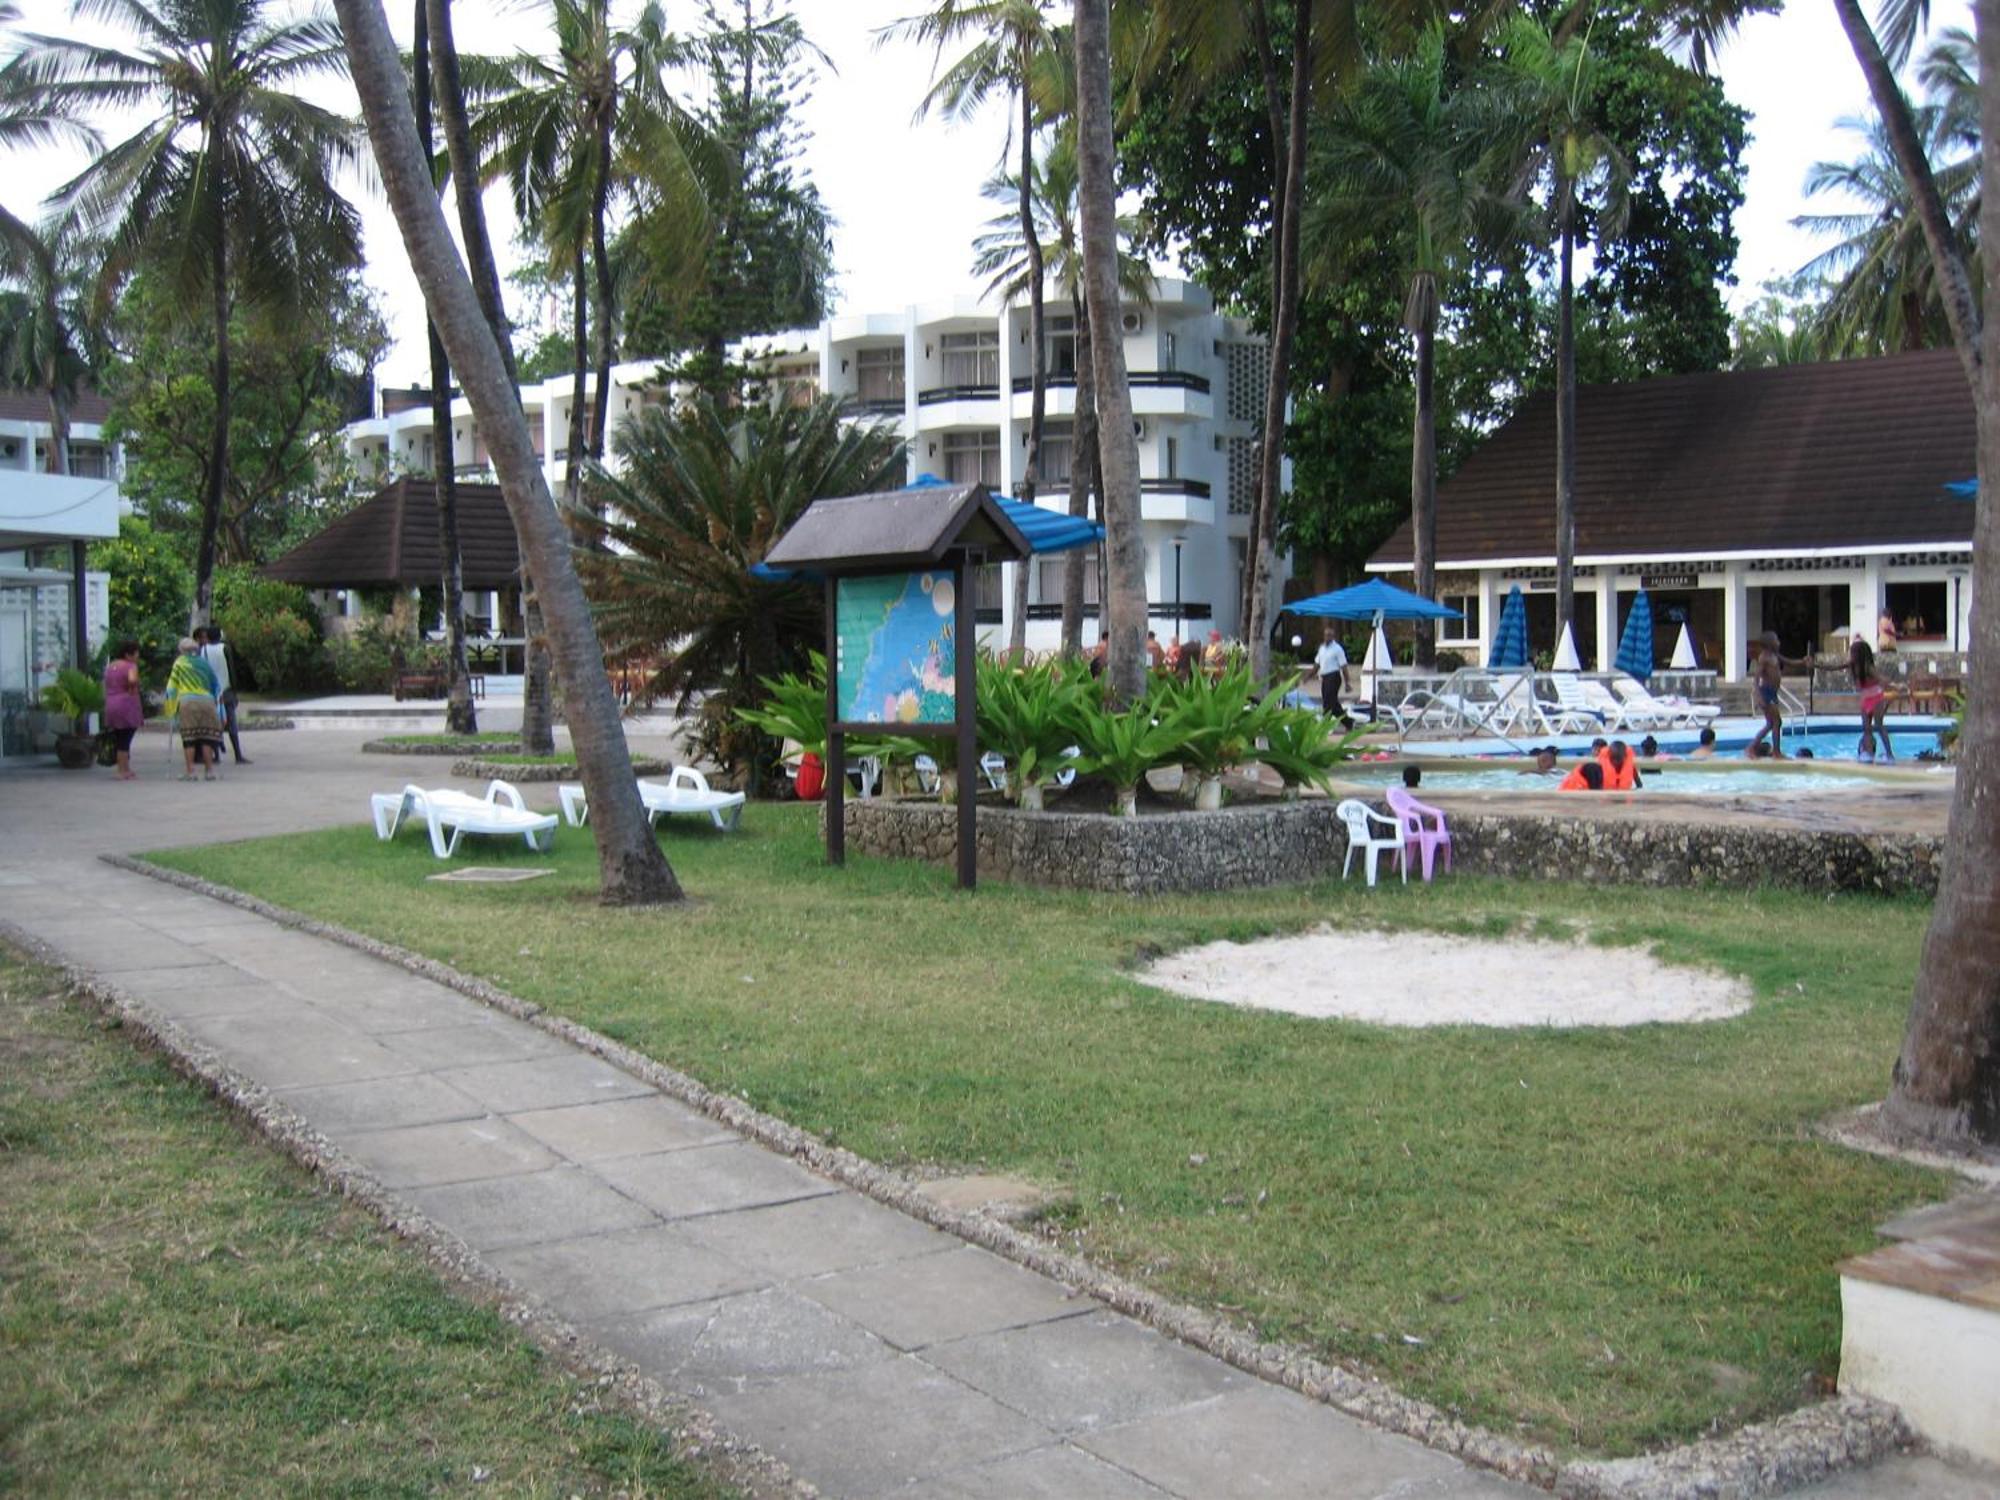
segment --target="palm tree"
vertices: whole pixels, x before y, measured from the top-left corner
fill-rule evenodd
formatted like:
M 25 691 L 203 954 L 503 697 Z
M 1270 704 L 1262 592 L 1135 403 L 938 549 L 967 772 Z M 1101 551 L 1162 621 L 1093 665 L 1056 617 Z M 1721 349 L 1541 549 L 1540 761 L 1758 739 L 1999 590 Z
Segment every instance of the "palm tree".
M 1096 385 L 1084 292 L 1078 195 L 1079 182 L 1074 119 L 1060 123 L 1034 166 L 1030 195 L 1036 235 L 1042 251 L 1042 278 L 1070 301 L 1073 333 L 1075 394 L 1069 477 L 1069 515 L 1082 518 L 1088 514 L 1091 483 L 1097 464 Z M 1035 261 L 1019 228 L 1018 215 L 1011 210 L 990 220 L 987 229 L 975 241 L 974 274 L 988 278 L 988 291 L 1006 301 L 1020 297 L 1036 273 Z M 1080 649 L 1086 559 L 1082 550 L 1073 550 L 1064 557 L 1061 650 L 1074 656 Z M 1123 302 L 1150 303 L 1154 281 L 1145 258 L 1120 248 L 1118 279 Z M 996 202 L 1013 202 L 1019 193 L 1017 177 L 1003 170 L 987 182 L 983 193 Z M 1120 247 L 1135 242 L 1140 227 L 1133 219 L 1119 219 Z
M 1409 276 L 1402 323 L 1415 339 L 1415 401 L 1411 478 L 1414 590 L 1427 598 L 1434 594 L 1437 471 L 1434 400 L 1435 348 L 1446 283 L 1475 243 L 1490 236 L 1504 215 L 1498 195 L 1489 192 L 1488 136 L 1476 93 L 1451 87 L 1444 32 L 1431 26 L 1410 52 L 1378 63 L 1334 103 L 1313 143 L 1314 194 L 1306 210 L 1306 238 L 1322 248 L 1310 270 L 1324 279 L 1338 280 L 1344 247 L 1382 234 L 1398 247 Z M 1435 659 L 1434 625 L 1423 621 L 1417 636 L 1417 662 L 1428 669 Z
M 600 899 L 613 904 L 657 903 L 680 900 L 681 887 L 664 856 L 641 804 L 620 717 L 591 615 L 522 410 L 509 362 L 446 228 L 428 154 L 417 136 L 406 76 L 379 0 L 336 0 L 340 26 L 379 172 L 426 303 L 484 434 L 524 556 L 547 613 L 549 633 L 565 686 L 568 723 L 592 809 L 600 866 Z
M 935 107 L 960 120 L 975 112 L 998 88 L 1007 88 L 1016 99 L 1019 163 L 1015 178 L 1019 242 L 1024 263 L 1020 284 L 1028 296 L 1030 314 L 1031 400 L 1027 466 L 1016 488 L 1019 500 L 1033 504 L 1039 483 L 1047 385 L 1043 251 L 1033 203 L 1033 144 L 1038 122 L 1034 86 L 1042 55 L 1058 46 L 1061 35 L 1047 13 L 1047 0 L 942 0 L 934 11 L 893 24 L 884 34 L 911 38 L 934 46 L 941 60 L 944 49 L 968 37 L 976 38 L 969 50 L 942 72 L 917 108 L 920 120 Z M 1009 647 L 1018 656 L 1025 646 L 1028 562 L 1015 564 Z
M 701 713 L 711 735 L 724 738 L 738 729 L 734 710 L 762 702 L 761 680 L 806 668 L 808 653 L 823 637 L 824 609 L 820 586 L 803 580 L 768 583 L 748 571 L 815 499 L 895 488 L 908 458 L 893 429 L 844 421 L 839 400 L 825 396 L 806 406 L 758 402 L 736 407 L 703 392 L 678 407 L 651 406 L 623 424 L 613 440 L 619 469 L 592 473 L 593 505 L 605 512 L 610 552 L 580 555 L 606 647 L 615 655 L 653 656 L 665 641 L 675 643 L 646 686 L 648 697 L 673 696 L 684 715 L 695 692 L 708 693 Z M 760 757 L 718 743 L 725 759 L 748 762 L 754 790 Z
M 1574 255 L 1579 233 L 1585 231 L 1586 197 L 1598 198 L 1595 227 L 1600 238 L 1612 232 L 1622 218 L 1630 166 L 1599 122 L 1600 63 L 1590 44 L 1588 26 L 1565 35 L 1524 14 L 1512 17 L 1502 33 L 1508 112 L 1519 134 L 1519 190 L 1543 189 L 1559 258 L 1557 349 L 1557 633 L 1574 620 L 1576 361 L 1574 321 Z
M 230 415 L 230 314 L 235 301 L 276 309 L 298 306 L 359 258 L 359 219 L 333 186 L 334 173 L 354 159 L 351 123 L 291 91 L 295 86 L 340 72 L 343 58 L 339 26 L 323 12 L 275 20 L 264 0 L 82 0 L 78 15 L 125 26 L 139 41 L 133 52 L 74 39 L 28 34 L 8 67 L 6 92 L 54 115 L 77 116 L 96 109 L 151 110 L 151 117 L 55 193 L 56 208 L 106 243 L 103 283 L 112 287 L 140 263 L 154 267 L 190 300 L 207 297 L 213 319 L 215 411 L 196 570 L 193 621 L 207 621 L 227 474 Z
M 24 258 L 0 295 L 0 378 L 13 385 L 42 391 L 48 402 L 51 435 L 47 459 L 48 473 L 70 473 L 70 416 L 78 390 L 89 373 L 89 363 L 81 344 L 90 317 L 88 274 L 73 228 L 58 221 L 36 231 L 22 224 L 17 231 L 25 237 Z

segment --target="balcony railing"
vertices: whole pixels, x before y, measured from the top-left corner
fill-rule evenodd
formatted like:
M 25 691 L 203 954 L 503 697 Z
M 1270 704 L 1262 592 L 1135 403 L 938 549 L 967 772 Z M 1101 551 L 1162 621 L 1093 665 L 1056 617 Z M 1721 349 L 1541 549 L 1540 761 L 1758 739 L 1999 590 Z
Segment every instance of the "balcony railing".
M 1149 602 L 1149 619 L 1173 619 L 1177 617 L 1185 621 L 1204 621 L 1212 618 L 1212 605 L 1206 602 L 1184 601 L 1177 608 L 1172 600 Z M 1031 603 L 1027 610 L 1027 618 L 1031 621 L 1060 620 L 1063 606 L 1057 603 Z M 1083 604 L 1082 613 L 1085 618 L 1097 618 L 1100 606 L 1094 600 Z
M 1183 389 L 1205 394 L 1212 388 L 1207 378 L 1181 371 L 1130 371 L 1128 375 L 1128 385 L 1134 388 Z M 1051 374 L 1046 377 L 1047 388 L 1072 388 L 1077 383 L 1073 373 Z M 1012 381 L 1012 390 L 1017 394 L 1029 393 L 1032 388 L 1032 377 L 1015 377 Z
M 1140 482 L 1142 494 L 1183 494 L 1198 498 L 1209 498 L 1212 489 L 1208 482 L 1187 478 L 1169 478 L 1142 478 Z
M 997 385 L 954 385 L 921 390 L 918 395 L 918 405 L 931 405 L 959 401 L 998 400 L 999 393 Z
M 850 415 L 901 416 L 906 408 L 902 397 L 887 397 L 869 398 L 850 396 L 842 402 L 842 414 Z

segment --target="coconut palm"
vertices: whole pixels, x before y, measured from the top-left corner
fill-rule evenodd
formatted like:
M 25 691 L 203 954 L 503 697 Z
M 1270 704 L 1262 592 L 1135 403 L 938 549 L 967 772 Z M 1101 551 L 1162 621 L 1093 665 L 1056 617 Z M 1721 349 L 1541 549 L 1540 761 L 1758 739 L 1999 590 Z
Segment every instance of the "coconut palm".
M 941 72 L 918 106 L 918 119 L 939 108 L 950 118 L 967 118 L 998 90 L 1010 91 L 1016 104 L 1019 163 L 1015 176 L 1019 244 L 1024 263 L 1020 284 L 1027 294 L 1030 314 L 1031 396 L 1026 468 L 1016 487 L 1018 499 L 1033 504 L 1039 483 L 1047 382 L 1043 250 L 1033 202 L 1034 142 L 1038 122 L 1034 86 L 1045 55 L 1057 51 L 1067 39 L 1049 15 L 1048 0 L 942 0 L 934 10 L 887 27 L 884 36 L 909 38 L 935 47 L 940 62 L 945 49 L 971 38 L 970 48 Z M 1019 655 L 1025 644 L 1028 563 L 1016 564 L 1009 648 Z
M 592 505 L 605 513 L 610 552 L 580 555 L 607 650 L 656 660 L 646 695 L 673 698 L 685 714 L 696 691 L 708 694 L 703 716 L 713 734 L 736 726 L 735 709 L 761 702 L 760 680 L 807 667 L 807 655 L 824 633 L 824 605 L 819 585 L 806 581 L 772 582 L 753 577 L 749 571 L 814 499 L 895 488 L 907 463 L 904 445 L 893 429 L 843 421 L 839 399 L 825 396 L 808 405 L 755 402 L 736 407 L 703 392 L 677 407 L 653 406 L 633 415 L 613 438 L 617 472 L 592 471 Z M 755 766 L 757 758 L 717 745 L 730 758 Z
M 416 132 L 406 74 L 379 0 L 335 0 L 342 31 L 378 171 L 428 308 L 488 444 L 505 502 L 547 616 L 552 647 L 565 687 L 567 718 L 589 800 L 599 859 L 601 899 L 614 905 L 680 900 L 681 888 L 654 835 L 639 797 L 628 748 L 594 624 L 522 410 L 509 363 L 449 233 L 436 192 L 431 160 Z
M 83 252 L 74 228 L 56 220 L 37 231 L 22 225 L 24 259 L 5 276 L 5 290 L 0 292 L 0 379 L 18 387 L 42 391 L 48 403 L 51 436 L 47 457 L 48 473 L 70 473 L 70 414 L 80 387 L 89 374 L 84 335 L 90 324 L 90 266 L 95 256 Z
M 57 210 L 106 243 L 102 283 L 111 287 L 141 263 L 155 270 L 188 299 L 206 298 L 213 318 L 215 411 L 198 549 L 193 620 L 206 622 L 227 478 L 232 307 L 239 301 L 275 310 L 299 306 L 360 257 L 358 216 L 332 185 L 335 172 L 355 158 L 350 122 L 291 90 L 342 70 L 341 35 L 333 18 L 318 11 L 280 18 L 264 0 L 81 0 L 79 16 L 124 27 L 137 40 L 135 51 L 69 38 L 26 34 L 1 92 L 49 115 L 79 118 L 99 109 L 149 116 L 53 195 Z
M 1402 325 L 1413 335 L 1415 398 L 1411 483 L 1414 589 L 1426 598 L 1434 594 L 1437 471 L 1434 404 L 1435 348 L 1445 286 L 1472 247 L 1513 225 L 1500 194 L 1490 191 L 1489 136 L 1479 93 L 1451 86 L 1444 32 L 1431 26 L 1409 52 L 1378 63 L 1332 103 L 1314 137 L 1311 175 L 1315 184 L 1305 211 L 1306 239 L 1320 249 L 1308 272 L 1326 280 L 1338 280 L 1344 247 L 1379 236 L 1397 246 L 1409 276 Z M 1429 668 L 1436 653 L 1432 622 L 1425 621 L 1417 632 L 1417 664 Z
M 1097 466 L 1096 384 L 1084 295 L 1078 193 L 1078 166 L 1073 119 L 1058 124 L 1033 166 L 1031 194 L 1036 235 L 1042 250 L 1042 279 L 1070 301 L 1074 339 L 1075 391 L 1068 511 L 1075 518 L 1088 515 L 1091 481 Z M 1037 273 L 1016 213 L 1010 211 L 994 217 L 974 243 L 974 273 L 987 278 L 987 291 L 1009 301 L 1021 296 Z M 1086 558 L 1080 550 L 1065 555 L 1060 649 L 1071 655 L 1080 649 Z M 1122 248 L 1138 239 L 1138 221 L 1120 218 L 1118 280 L 1124 302 L 1150 303 L 1154 281 L 1146 259 Z M 983 192 L 993 201 L 1011 203 L 1018 198 L 1018 178 L 1005 170 L 988 181 Z
M 1559 265 L 1557 343 L 1557 633 L 1574 619 L 1576 364 L 1574 320 L 1574 254 L 1579 237 L 1594 228 L 1600 238 L 1613 232 L 1622 220 L 1630 165 L 1600 124 L 1601 57 L 1591 48 L 1589 26 L 1567 32 L 1549 27 L 1528 15 L 1515 15 L 1502 30 L 1504 108 L 1517 133 L 1519 191 L 1543 193 L 1549 228 L 1557 243 Z

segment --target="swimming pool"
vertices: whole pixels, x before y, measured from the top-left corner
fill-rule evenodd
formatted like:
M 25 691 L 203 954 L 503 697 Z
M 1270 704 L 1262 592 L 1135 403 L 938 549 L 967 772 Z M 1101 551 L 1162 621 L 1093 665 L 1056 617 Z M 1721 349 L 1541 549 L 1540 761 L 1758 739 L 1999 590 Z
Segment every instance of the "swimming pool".
M 1669 761 L 1643 771 L 1644 784 L 1636 796 L 1655 792 L 1683 795 L 1760 795 L 1777 792 L 1822 794 L 1881 788 L 1882 783 L 1870 777 L 1823 773 L 1781 765 L 1733 763 L 1729 769 L 1698 761 Z M 1523 773 L 1520 761 L 1424 767 L 1419 791 L 1503 791 L 1535 794 L 1555 791 L 1562 774 L 1543 776 Z M 1372 789 L 1403 785 L 1403 766 L 1397 763 L 1362 763 L 1344 765 L 1338 774 L 1339 781 Z M 1564 771 L 1575 759 L 1566 758 Z
M 1473 758 L 1514 757 L 1534 743 L 1554 743 L 1567 760 L 1588 751 L 1591 735 L 1563 735 L 1550 740 L 1519 736 L 1511 744 L 1492 737 L 1454 740 L 1406 739 L 1401 750 L 1407 756 L 1421 758 Z M 1814 716 L 1808 723 L 1796 719 L 1786 724 L 1783 738 L 1785 754 L 1791 757 L 1799 748 L 1812 748 L 1814 760 L 1855 761 L 1860 727 L 1858 716 L 1842 717 Z M 1924 750 L 1936 751 L 1939 732 L 1953 721 L 1935 716 L 1893 716 L 1887 724 L 1899 766 L 1912 764 Z M 1717 748 L 1721 757 L 1738 759 L 1763 723 L 1760 718 L 1741 716 L 1716 720 Z M 1654 732 L 1660 747 L 1667 755 L 1684 756 L 1698 744 L 1697 731 L 1680 729 Z M 1620 735 L 1636 748 L 1645 735 L 1641 730 Z

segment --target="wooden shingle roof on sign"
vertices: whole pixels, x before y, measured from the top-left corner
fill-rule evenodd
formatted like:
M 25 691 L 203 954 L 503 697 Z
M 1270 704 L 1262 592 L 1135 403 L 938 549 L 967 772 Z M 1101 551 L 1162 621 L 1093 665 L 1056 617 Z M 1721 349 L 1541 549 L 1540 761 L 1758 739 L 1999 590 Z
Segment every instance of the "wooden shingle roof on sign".
M 816 500 L 768 552 L 765 562 L 776 568 L 833 573 L 923 567 L 940 562 L 948 551 L 965 545 L 986 548 L 986 561 L 1011 561 L 1028 555 L 1029 545 L 982 484 L 920 484 L 894 491 Z
M 437 584 L 442 574 L 434 483 L 429 478 L 405 476 L 390 483 L 366 502 L 260 570 L 266 577 L 314 588 L 417 587 Z M 496 590 L 518 582 L 519 556 L 514 526 L 497 485 L 459 482 L 456 486 L 459 545 L 465 587 Z
M 1577 561 L 1582 562 L 1787 554 L 1970 542 L 1975 507 L 1947 495 L 1943 486 L 1975 474 L 1976 429 L 1970 392 L 1958 356 L 1948 349 L 1881 358 L 1669 377 L 1625 384 L 1580 386 L 1577 396 Z M 1549 562 L 1554 552 L 1555 407 L 1553 392 L 1536 392 L 1437 491 L 1437 559 L 1443 567 Z M 1371 558 L 1371 565 L 1408 565 L 1412 551 L 1407 521 Z

